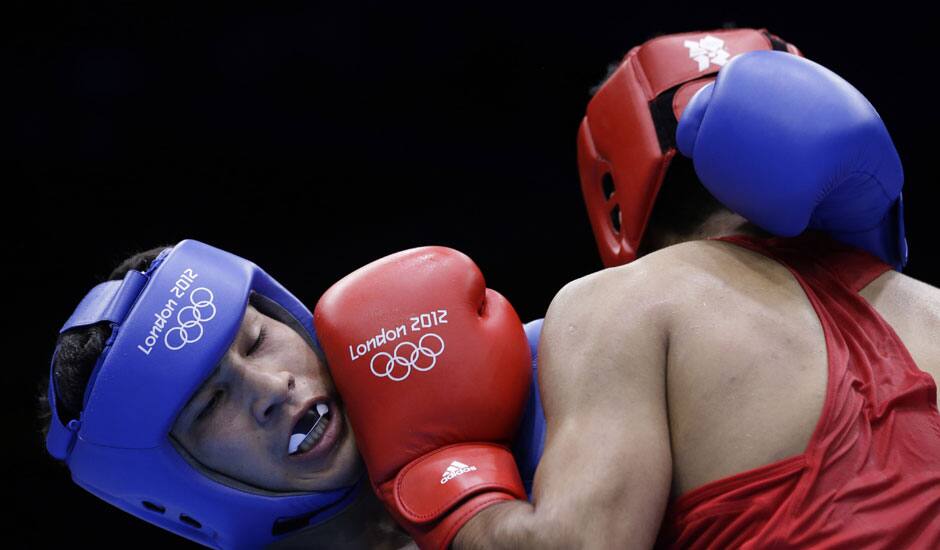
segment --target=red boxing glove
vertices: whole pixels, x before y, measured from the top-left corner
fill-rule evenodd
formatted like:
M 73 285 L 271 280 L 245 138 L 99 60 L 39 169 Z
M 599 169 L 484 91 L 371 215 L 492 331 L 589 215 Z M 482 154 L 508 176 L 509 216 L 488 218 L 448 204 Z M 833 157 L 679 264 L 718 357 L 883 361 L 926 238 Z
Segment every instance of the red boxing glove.
M 354 431 L 376 493 L 392 514 L 422 548 L 446 548 L 462 526 L 476 513 L 495 503 L 527 498 L 512 454 L 507 448 L 514 435 L 527 396 L 531 375 L 530 352 L 522 324 L 507 299 L 485 287 L 483 276 L 471 259 L 458 251 L 441 247 L 424 247 L 397 253 L 369 264 L 336 283 L 319 299 L 314 316 L 316 331 Z

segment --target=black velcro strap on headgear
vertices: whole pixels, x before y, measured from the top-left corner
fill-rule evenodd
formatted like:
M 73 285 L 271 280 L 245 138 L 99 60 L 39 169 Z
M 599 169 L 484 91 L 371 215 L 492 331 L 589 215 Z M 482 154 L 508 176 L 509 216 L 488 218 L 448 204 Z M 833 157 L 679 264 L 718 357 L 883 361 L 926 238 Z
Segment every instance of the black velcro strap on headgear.
M 677 129 L 678 121 L 675 116 L 672 105 L 674 96 L 680 86 L 687 84 L 683 83 L 667 90 L 661 94 L 649 103 L 650 113 L 653 120 L 662 154 L 666 154 L 670 150 L 676 147 L 675 135 Z
M 763 34 L 770 42 L 773 50 L 777 51 L 781 51 L 788 52 L 788 44 L 766 31 L 764 31 Z

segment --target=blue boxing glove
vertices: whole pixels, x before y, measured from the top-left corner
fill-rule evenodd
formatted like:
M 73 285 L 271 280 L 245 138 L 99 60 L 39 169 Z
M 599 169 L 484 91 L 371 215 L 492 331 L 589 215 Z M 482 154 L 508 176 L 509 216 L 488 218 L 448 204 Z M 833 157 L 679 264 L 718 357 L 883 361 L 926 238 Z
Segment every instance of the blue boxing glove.
M 808 228 L 824 231 L 842 242 L 865 249 L 900 270 L 907 261 L 901 194 L 903 174 L 900 158 L 878 113 L 861 93 L 835 73 L 807 59 L 776 51 L 754 51 L 737 56 L 719 71 L 716 81 L 701 89 L 688 104 L 679 121 L 676 135 L 677 145 L 682 154 L 692 158 L 698 177 L 714 196 L 726 206 L 766 230 L 780 236 L 795 236 Z
M 544 319 L 537 319 L 524 324 L 524 329 L 529 343 L 532 360 L 532 383 L 521 421 L 515 439 L 513 450 L 514 457 L 527 494 L 531 498 L 535 472 L 544 450 L 546 427 L 544 412 L 541 402 L 537 372 L 538 344 Z

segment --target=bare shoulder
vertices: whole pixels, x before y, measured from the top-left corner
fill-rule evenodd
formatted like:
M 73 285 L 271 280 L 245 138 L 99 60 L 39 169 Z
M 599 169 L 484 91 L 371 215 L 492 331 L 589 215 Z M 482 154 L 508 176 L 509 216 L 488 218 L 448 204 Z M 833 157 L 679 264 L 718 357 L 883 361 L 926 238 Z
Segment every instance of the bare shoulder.
M 694 241 L 672 246 L 642 257 L 629 264 L 596 272 L 568 283 L 555 296 L 547 312 L 540 342 L 539 358 L 565 356 L 559 364 L 573 365 L 573 358 L 593 357 L 590 369 L 597 369 L 599 365 L 619 365 L 614 369 L 619 373 L 625 372 L 622 365 L 643 366 L 652 375 L 666 363 L 650 358 L 662 356 L 693 325 L 700 326 L 713 325 L 715 320 L 755 326 L 774 327 L 778 324 L 777 316 L 781 307 L 792 306 L 794 292 L 801 292 L 784 267 L 749 251 L 718 242 Z M 788 284 L 795 287 L 782 290 L 778 286 Z
M 615 380 L 626 374 L 625 365 L 654 371 L 662 367 L 662 361 L 653 358 L 665 350 L 673 302 L 665 284 L 665 276 L 672 277 L 671 270 L 664 262 L 653 259 L 650 255 L 626 265 L 596 272 L 570 282 L 556 294 L 546 314 L 539 345 L 540 374 L 554 374 L 552 366 L 559 366 L 559 381 L 566 389 L 558 395 L 571 396 L 574 389 L 585 389 L 577 371 L 582 368 L 594 373 L 605 372 L 605 380 Z M 613 385 L 609 385 L 601 391 L 613 389 Z
M 568 311 L 582 309 L 589 310 L 596 314 L 598 309 L 608 309 L 612 306 L 628 305 L 633 309 L 640 308 L 645 315 L 653 314 L 659 317 L 668 317 L 684 304 L 703 296 L 728 291 L 733 287 L 748 292 L 764 292 L 779 286 L 793 286 L 795 282 L 786 269 L 778 263 L 762 255 L 728 243 L 702 240 L 686 242 L 668 247 L 642 257 L 627 265 L 602 270 L 573 281 L 560 290 L 552 304 L 552 309 Z
M 624 266 L 604 269 L 571 281 L 558 291 L 552 301 L 546 314 L 546 323 L 543 332 L 551 338 L 552 334 L 562 335 L 562 331 L 569 332 L 577 328 L 583 337 L 607 337 L 634 318 L 640 316 L 648 321 L 666 318 L 670 304 L 669 294 L 661 291 L 668 286 L 667 279 L 674 279 L 672 270 L 663 258 L 654 258 L 651 254 Z M 593 330 L 604 327 L 608 328 L 599 332 Z
M 940 380 L 940 345 L 934 336 L 940 333 L 940 289 L 923 282 L 894 271 L 888 271 L 864 288 L 860 293 L 893 329 L 900 338 L 916 363 L 921 369 L 931 374 L 936 380 Z
M 911 311 L 920 311 L 931 317 L 940 318 L 940 289 L 924 282 L 895 271 L 888 271 L 867 286 L 861 293 L 873 305 L 877 307 L 887 301 L 897 302 L 898 306 L 904 307 Z
M 670 301 L 657 271 L 670 271 L 660 259 L 648 257 L 622 267 L 604 270 L 573 281 L 557 293 L 547 313 L 539 342 L 539 382 L 547 429 L 545 448 L 536 476 L 533 492 L 538 517 L 543 517 L 553 536 L 550 547 L 652 547 L 668 497 L 672 463 L 670 451 L 665 369 Z

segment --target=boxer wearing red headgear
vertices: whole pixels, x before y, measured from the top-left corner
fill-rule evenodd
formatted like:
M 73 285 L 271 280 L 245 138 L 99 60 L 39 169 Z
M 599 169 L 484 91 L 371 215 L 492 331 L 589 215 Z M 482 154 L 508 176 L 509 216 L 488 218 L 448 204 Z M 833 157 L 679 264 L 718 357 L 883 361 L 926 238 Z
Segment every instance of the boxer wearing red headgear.
M 661 37 L 635 49 L 593 100 L 579 137 L 583 187 L 605 263 L 621 263 L 635 256 L 652 204 L 674 150 L 649 139 L 661 92 L 670 97 L 663 120 L 679 120 L 680 142 L 707 187 L 731 192 L 730 199 L 748 201 L 750 220 L 777 230 L 777 209 L 827 230 L 856 249 L 812 232 L 794 239 L 770 239 L 728 210 L 719 211 L 691 230 L 671 236 L 679 242 L 712 237 L 659 250 L 626 266 L 585 277 L 561 290 L 548 312 L 540 346 L 540 375 L 548 427 L 546 449 L 536 478 L 534 510 L 498 505 L 474 518 L 457 537 L 457 547 L 498 547 L 507 541 L 563 546 L 643 547 L 653 543 L 684 548 L 817 547 L 937 548 L 940 536 L 940 426 L 935 379 L 940 375 L 940 291 L 889 269 L 902 265 L 906 255 L 900 211 L 900 162 L 877 114 L 857 91 L 828 70 L 780 52 L 754 52 L 729 61 L 720 38 L 770 37 L 754 31 L 720 31 Z M 688 86 L 681 74 L 716 64 L 724 67 L 712 89 L 701 81 Z M 640 67 L 663 78 L 658 80 L 631 73 L 647 95 L 624 94 L 623 78 Z M 772 171 L 787 169 L 790 162 L 795 181 L 780 181 Z M 682 105 L 691 98 L 694 120 L 681 120 Z M 599 180 L 606 169 L 614 175 L 611 189 Z M 795 234 L 808 225 L 794 222 Z M 767 162 L 752 166 L 760 154 Z
M 677 120 L 694 94 L 713 81 L 717 73 L 732 57 L 749 51 L 776 50 L 801 55 L 797 47 L 764 30 L 736 29 L 662 36 L 632 48 L 591 101 L 578 133 L 578 159 L 583 192 L 602 259 L 607 267 L 629 262 L 637 257 L 640 244 L 662 182 L 676 154 L 675 135 Z
M 842 242 L 865 249 L 900 270 L 907 260 L 900 189 L 904 179 L 898 155 L 884 126 L 871 104 L 855 89 L 824 68 L 783 53 L 800 54 L 798 49 L 764 30 L 737 29 L 659 37 L 631 50 L 591 101 L 578 134 L 578 156 L 582 186 L 596 240 L 606 266 L 618 265 L 636 259 L 658 195 L 673 163 L 677 147 L 694 159 L 696 172 L 706 188 L 728 208 L 778 236 L 795 236 L 808 228 L 825 231 Z M 723 75 L 721 87 L 712 84 L 719 69 Z M 815 80 L 823 85 L 804 85 Z
M 677 240 L 688 242 L 644 256 L 625 266 L 596 273 L 567 285 L 555 298 L 546 318 L 539 349 L 539 379 L 549 433 L 530 502 L 500 500 L 518 493 L 502 465 L 470 486 L 474 496 L 491 490 L 501 496 L 465 510 L 460 501 L 395 497 L 396 489 L 412 486 L 405 471 L 436 451 L 412 446 L 416 433 L 424 444 L 437 439 L 444 451 L 466 440 L 436 419 L 407 418 L 411 425 L 386 427 L 388 440 L 375 453 L 379 476 L 370 465 L 372 479 L 400 512 L 403 504 L 428 514 L 403 518 L 430 528 L 459 526 L 454 548 L 496 548 L 647 547 L 653 545 L 688 547 L 810 547 L 815 546 L 936 548 L 940 539 L 940 429 L 935 378 L 940 375 L 940 350 L 934 338 L 940 329 L 940 291 L 896 272 L 871 254 L 812 233 L 793 239 L 771 239 L 747 229 L 741 217 L 725 212 Z M 820 70 L 803 72 L 811 90 L 844 93 L 844 85 Z M 439 394 L 481 391 L 467 384 L 449 387 L 444 376 L 436 387 L 412 398 L 447 403 Z M 466 360 L 492 370 L 494 365 L 469 352 Z M 395 408 L 379 407 L 392 413 L 407 402 L 395 397 Z M 431 548 L 447 538 L 420 539 Z M 394 313 L 400 299 L 383 300 Z M 708 103 L 708 109 L 726 110 L 728 104 Z M 396 275 L 409 280 L 413 271 L 403 268 Z M 369 395 L 385 404 L 389 398 L 380 392 Z M 783 63 L 780 71 L 807 68 Z M 702 32 L 697 44 L 714 44 Z M 346 308 L 335 308 L 331 315 L 347 316 Z M 734 86 L 737 76 L 718 85 Z M 693 236 L 714 238 L 689 242 Z

